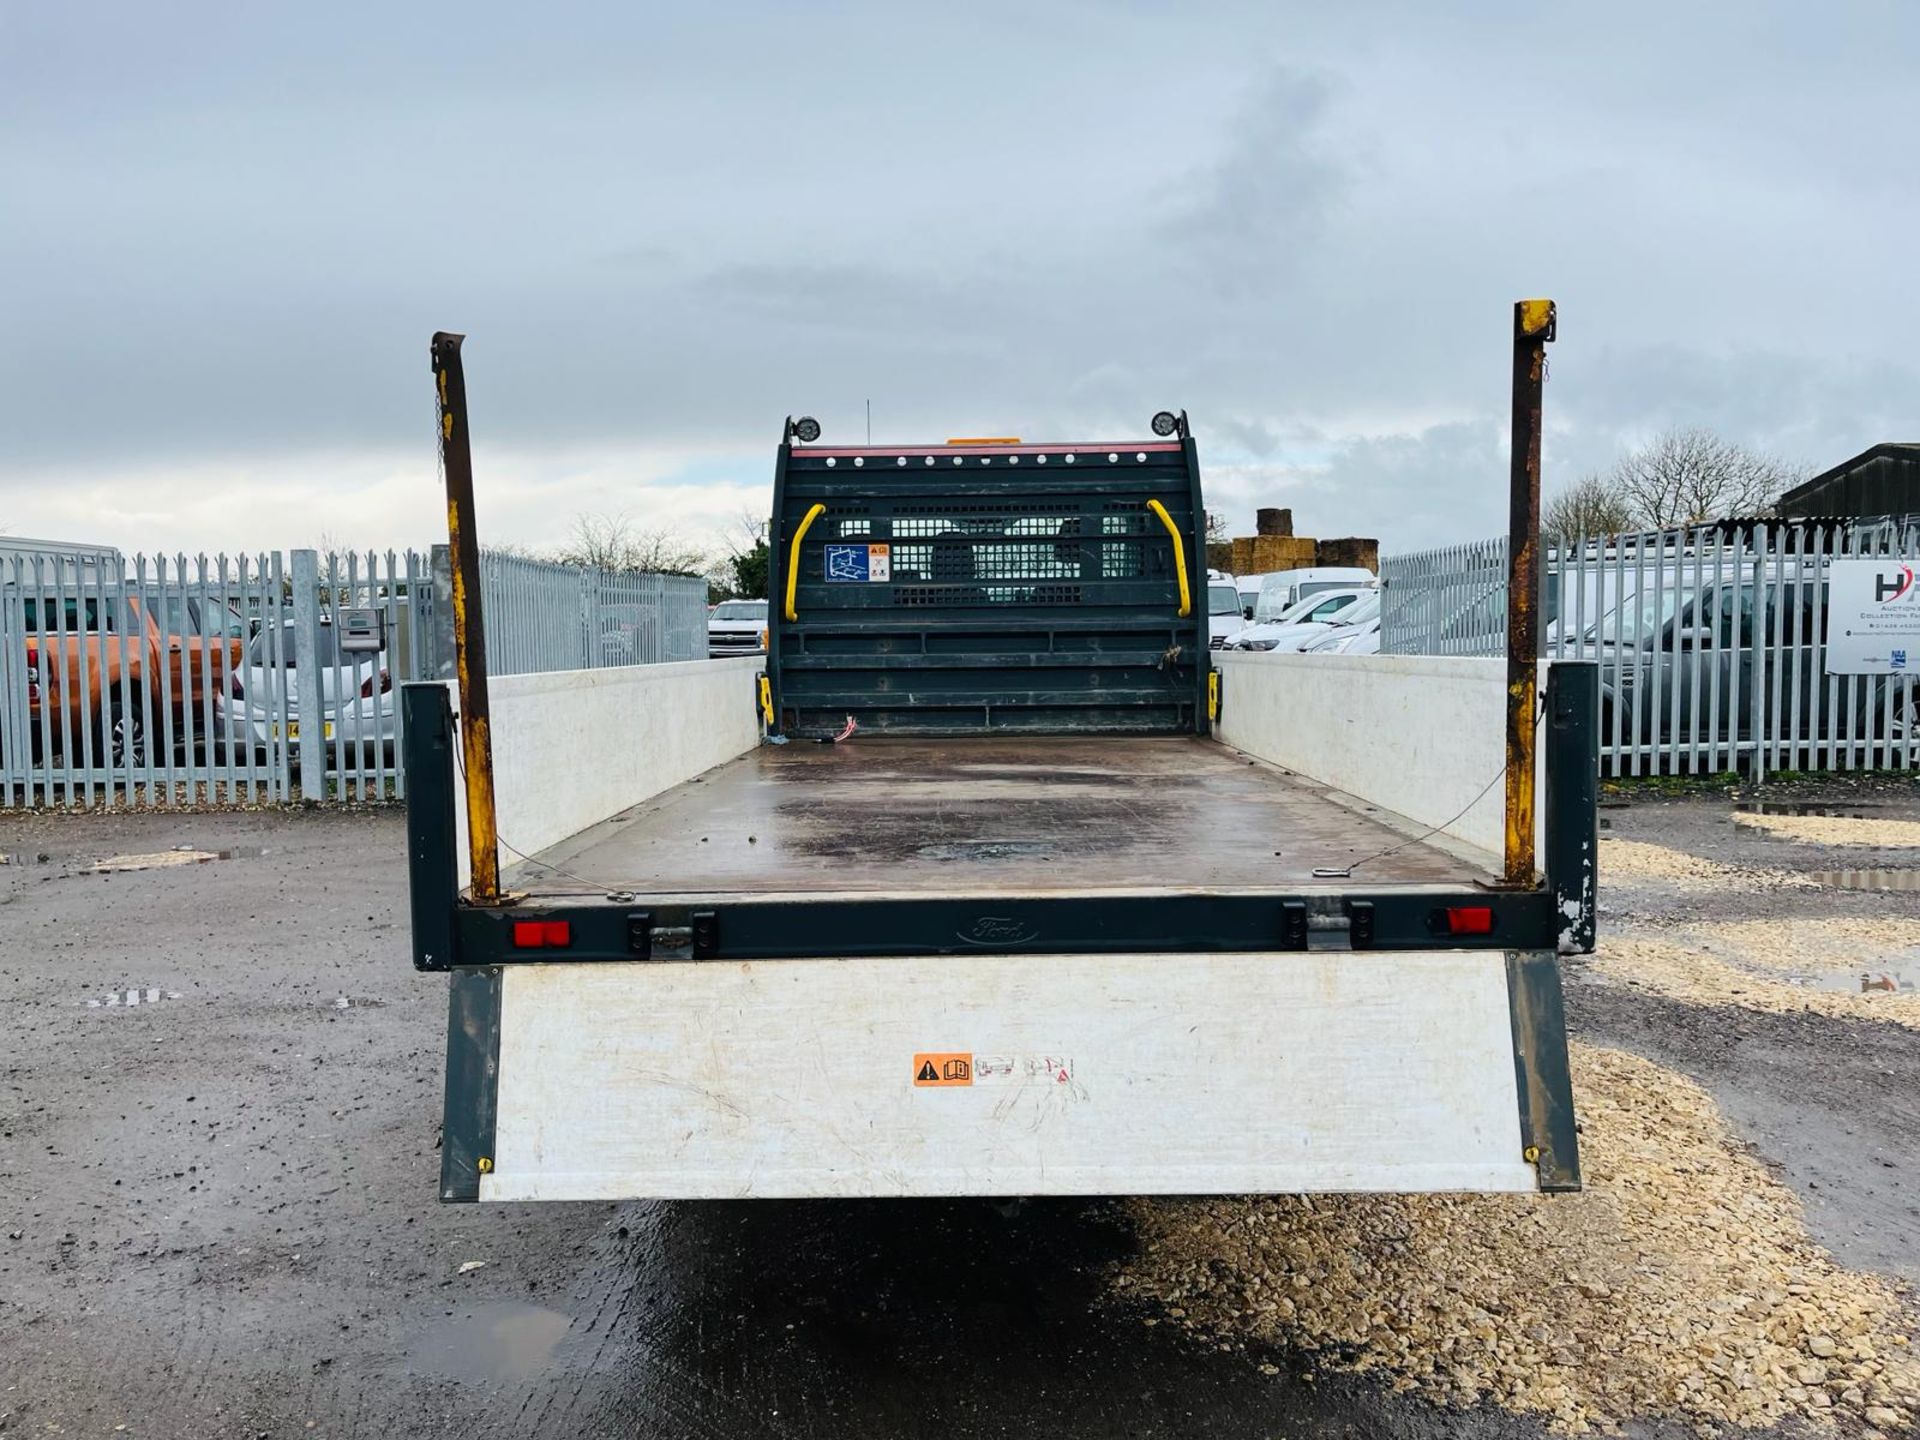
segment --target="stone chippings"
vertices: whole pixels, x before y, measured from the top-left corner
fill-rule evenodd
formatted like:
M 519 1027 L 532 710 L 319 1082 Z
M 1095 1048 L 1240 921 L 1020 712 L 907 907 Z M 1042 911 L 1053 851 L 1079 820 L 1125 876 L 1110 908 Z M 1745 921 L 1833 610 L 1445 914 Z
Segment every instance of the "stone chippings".
M 1602 886 L 1621 879 L 1661 881 L 1684 890 L 1720 887 L 1731 884 L 1746 889 L 1778 889 L 1811 888 L 1816 883 L 1807 876 L 1790 871 L 1726 864 L 1650 842 L 1602 837 L 1598 845 L 1598 868 Z
M 1746 828 L 1766 831 L 1780 838 L 1812 845 L 1908 849 L 1920 846 L 1920 821 L 1886 818 L 1755 813 L 1739 813 L 1735 823 Z
M 1920 1369 L 1901 1297 L 1884 1279 L 1843 1269 L 1806 1234 L 1799 1203 L 1727 1131 L 1711 1098 L 1686 1078 L 1622 1051 L 1573 1047 L 1586 1190 L 1575 1196 L 1309 1196 L 1131 1201 L 1142 1247 L 1114 1276 L 1118 1294 L 1156 1303 L 1171 1318 L 1212 1338 L 1251 1340 L 1312 1352 L 1326 1366 L 1391 1375 L 1393 1387 L 1456 1406 L 1486 1404 L 1541 1416 L 1560 1433 L 1609 1432 L 1633 1417 L 1677 1418 L 1704 1432 L 1798 1420 L 1822 1432 L 1905 1434 L 1920 1412 Z

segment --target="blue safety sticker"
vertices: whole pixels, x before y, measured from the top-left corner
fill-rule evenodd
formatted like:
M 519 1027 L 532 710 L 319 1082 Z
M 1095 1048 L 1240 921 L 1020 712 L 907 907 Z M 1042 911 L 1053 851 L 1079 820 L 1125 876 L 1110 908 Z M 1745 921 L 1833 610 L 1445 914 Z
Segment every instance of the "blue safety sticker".
M 885 582 L 890 580 L 890 546 L 886 544 L 827 544 L 825 548 L 825 579 L 830 582 L 855 583 Z

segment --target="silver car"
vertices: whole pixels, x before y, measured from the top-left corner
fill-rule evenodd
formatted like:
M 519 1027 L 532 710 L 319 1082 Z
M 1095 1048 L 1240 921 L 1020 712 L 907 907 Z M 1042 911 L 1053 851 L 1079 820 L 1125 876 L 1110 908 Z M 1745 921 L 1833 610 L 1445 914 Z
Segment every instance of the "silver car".
M 765 650 L 768 619 L 768 601 L 737 599 L 720 602 L 708 616 L 708 648 L 710 657 L 761 653 Z
M 351 752 L 393 749 L 398 733 L 397 696 L 382 654 L 344 654 L 338 647 L 335 626 L 323 619 L 315 638 L 320 700 L 317 715 L 303 697 L 305 687 L 295 665 L 295 626 L 289 622 L 263 628 L 249 640 L 240 666 L 232 674 L 226 691 L 215 699 L 222 737 L 245 739 L 262 752 L 280 741 L 297 742 L 305 725 L 319 724 L 321 742 L 331 748 L 337 742 Z

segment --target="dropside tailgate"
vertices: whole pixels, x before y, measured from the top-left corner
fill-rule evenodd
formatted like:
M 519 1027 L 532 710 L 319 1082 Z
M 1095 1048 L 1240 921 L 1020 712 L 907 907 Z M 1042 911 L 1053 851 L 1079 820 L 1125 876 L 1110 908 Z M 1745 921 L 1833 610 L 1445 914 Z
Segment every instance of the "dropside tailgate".
M 1474 951 L 1064 955 L 538 964 L 455 971 L 442 1198 L 494 1200 L 1372 1191 L 1519 1191 L 1578 1187 L 1557 980 L 1552 955 Z

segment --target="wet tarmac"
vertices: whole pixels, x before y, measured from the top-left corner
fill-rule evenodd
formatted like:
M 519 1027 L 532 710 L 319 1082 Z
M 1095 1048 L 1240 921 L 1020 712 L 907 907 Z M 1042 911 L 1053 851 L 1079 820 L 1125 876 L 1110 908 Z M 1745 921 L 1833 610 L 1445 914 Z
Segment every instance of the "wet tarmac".
M 0 1435 L 55 1433 L 258 1440 L 262 1437 L 1015 1436 L 1538 1436 L 1539 1424 L 1495 1412 L 1450 1413 L 1297 1353 L 1225 1349 L 1111 1293 L 1107 1275 L 1136 1241 L 1112 1202 L 769 1202 L 481 1207 L 434 1203 L 445 982 L 411 971 L 406 940 L 402 817 L 383 814 L 0 818 L 0 850 L 49 859 L 0 869 L 0 994 L 12 1042 L 0 1066 Z M 1568 1001 L 1576 1030 L 1693 1073 L 1807 1202 L 1816 1235 L 1849 1262 L 1902 1274 L 1920 1250 L 1920 1212 L 1902 1169 L 1920 1149 L 1920 1045 L 1892 1027 L 1704 1008 L 1587 984 L 1575 968 Z M 1624 804 L 1611 831 L 1723 857 L 1837 870 L 1845 858 L 1728 827 L 1725 799 Z M 1608 894 L 1608 904 L 1747 914 L 1908 913 L 1907 895 L 1813 887 L 1752 896 Z M 93 873 L 100 858 L 166 852 L 178 844 L 247 861 Z M 138 1006 L 87 1003 L 134 991 Z

